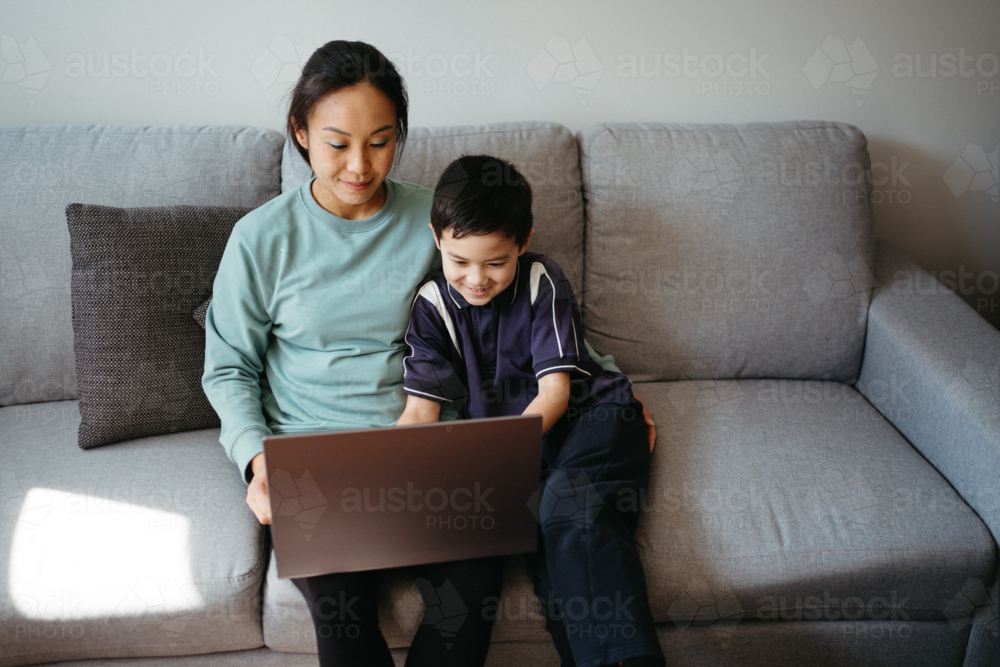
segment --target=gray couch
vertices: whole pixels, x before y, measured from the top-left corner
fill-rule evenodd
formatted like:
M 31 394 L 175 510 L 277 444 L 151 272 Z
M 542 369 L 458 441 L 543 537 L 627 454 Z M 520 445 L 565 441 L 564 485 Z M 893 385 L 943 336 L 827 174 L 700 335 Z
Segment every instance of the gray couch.
M 551 122 L 414 130 L 394 177 L 432 187 L 445 164 L 463 152 L 490 152 L 513 160 L 534 187 L 537 249 L 560 262 L 584 306 L 587 339 L 628 373 L 657 421 L 658 439 L 638 538 L 661 642 L 671 665 L 998 665 L 997 544 L 1000 527 L 1000 333 L 901 252 L 873 236 L 866 138 L 853 126 L 822 122 L 734 125 L 605 124 L 573 133 Z M 279 579 L 265 534 L 244 502 L 245 484 L 218 442 L 219 429 L 180 432 L 80 450 L 70 295 L 70 248 L 64 209 L 71 201 L 128 207 L 176 204 L 256 206 L 309 177 L 308 166 L 272 131 L 238 127 L 161 128 L 37 126 L 0 129 L 0 666 L 88 660 L 85 664 L 202 665 L 316 665 L 315 638 L 303 598 L 289 581 Z M 488 664 L 557 665 L 557 656 L 539 618 L 522 557 L 510 557 Z M 380 591 L 383 630 L 400 665 L 422 608 L 405 571 L 386 571 Z

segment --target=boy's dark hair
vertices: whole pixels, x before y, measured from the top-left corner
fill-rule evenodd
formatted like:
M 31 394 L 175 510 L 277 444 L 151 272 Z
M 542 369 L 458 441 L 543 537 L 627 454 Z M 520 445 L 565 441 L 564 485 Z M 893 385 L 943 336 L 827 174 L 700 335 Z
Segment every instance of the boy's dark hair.
M 308 118 L 316 104 L 331 93 L 362 83 L 369 83 L 388 97 L 396 111 L 396 160 L 401 154 L 406 140 L 408 128 L 408 98 L 403 80 L 392 62 L 375 47 L 364 42 L 337 40 L 328 42 L 314 52 L 304 66 L 301 75 L 292 92 L 286 123 L 288 138 L 305 160 L 309 162 L 308 150 L 295 140 L 296 128 L 307 129 Z
M 431 212 L 431 222 L 436 236 L 440 238 L 444 230 L 450 228 L 453 238 L 460 238 L 469 234 L 486 235 L 498 232 L 516 242 L 519 248 L 526 242 L 533 226 L 531 209 L 532 193 L 526 178 L 510 163 L 500 158 L 486 155 L 463 155 L 447 166 L 436 185 Z

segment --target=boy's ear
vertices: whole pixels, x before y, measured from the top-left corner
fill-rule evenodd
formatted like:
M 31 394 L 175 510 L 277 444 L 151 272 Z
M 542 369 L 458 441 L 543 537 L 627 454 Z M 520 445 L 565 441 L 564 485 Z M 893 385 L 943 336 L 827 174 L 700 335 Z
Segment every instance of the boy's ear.
M 527 248 L 529 244 L 531 239 L 535 233 L 535 231 L 533 228 L 529 233 L 529 234 L 524 243 L 521 247 L 518 253 L 518 257 L 523 254 Z
M 436 233 L 434 229 L 433 223 L 428 223 L 428 227 L 431 229 L 433 238 L 434 238 L 435 244 L 438 250 L 440 250 L 440 242 Z

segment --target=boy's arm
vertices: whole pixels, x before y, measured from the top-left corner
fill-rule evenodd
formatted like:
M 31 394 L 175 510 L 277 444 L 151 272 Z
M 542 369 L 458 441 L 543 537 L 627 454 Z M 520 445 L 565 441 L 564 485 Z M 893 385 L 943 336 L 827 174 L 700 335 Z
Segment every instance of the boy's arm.
M 570 393 L 570 375 L 566 372 L 551 372 L 538 379 L 539 393 L 525 409 L 522 414 L 527 415 L 536 414 L 543 417 L 542 430 L 542 436 L 561 418 L 568 408 Z
M 397 421 L 396 426 L 400 426 L 412 424 L 431 423 L 438 421 L 440 416 L 440 404 L 432 400 L 419 397 L 411 394 L 407 396 L 407 402 L 403 412 L 399 420 Z
M 404 358 L 403 390 L 408 395 L 406 407 L 399 423 L 422 423 L 428 415 L 428 403 L 436 404 L 435 420 L 439 420 L 443 403 L 449 416 L 460 412 L 469 395 L 456 361 L 461 362 L 461 353 L 458 347 L 457 330 L 445 306 L 439 289 L 432 280 L 421 286 L 412 306 L 410 322 L 404 339 L 410 351 Z

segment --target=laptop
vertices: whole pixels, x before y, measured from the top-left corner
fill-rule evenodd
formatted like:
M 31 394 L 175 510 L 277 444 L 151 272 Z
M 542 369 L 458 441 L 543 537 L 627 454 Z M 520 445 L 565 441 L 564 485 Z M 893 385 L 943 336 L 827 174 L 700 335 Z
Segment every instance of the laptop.
M 267 436 L 263 439 L 272 517 L 271 532 L 279 579 L 304 577 L 332 573 L 368 570 L 536 551 L 542 416 L 520 416 L 462 420 L 397 427 Z

